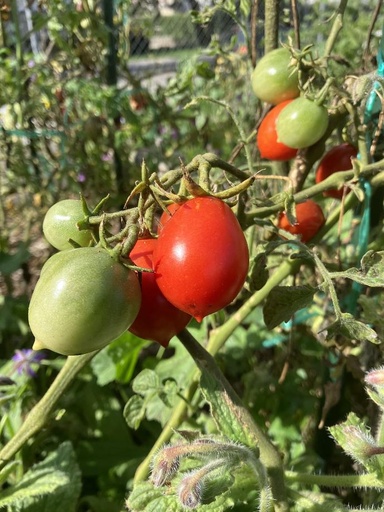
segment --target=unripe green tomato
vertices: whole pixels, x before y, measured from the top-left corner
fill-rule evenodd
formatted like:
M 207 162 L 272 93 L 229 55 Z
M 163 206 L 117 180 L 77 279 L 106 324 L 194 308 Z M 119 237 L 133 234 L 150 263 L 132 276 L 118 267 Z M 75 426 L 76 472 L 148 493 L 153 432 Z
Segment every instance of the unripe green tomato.
M 83 354 L 100 349 L 118 337 L 130 327 L 139 312 L 141 297 L 140 285 L 136 273 L 123 265 L 105 249 L 98 247 L 86 247 L 59 252 L 49 258 L 44 266 L 31 298 L 28 315 L 30 327 L 36 341 L 33 348 L 46 348 L 63 355 Z
M 296 70 L 289 66 L 291 58 L 291 54 L 287 48 L 278 48 L 267 53 L 260 59 L 253 71 L 251 77 L 252 88 L 255 94 L 260 100 L 273 104 L 277 104 L 289 99 L 297 98 L 300 93 L 298 85 L 298 75 Z
M 283 109 L 278 116 L 276 122 L 276 129 L 279 142 L 289 147 L 299 149 L 308 147 L 316 143 L 325 133 L 327 129 L 329 120 L 327 109 L 311 100 L 304 97 L 299 97 L 294 100 Z
M 48 242 L 54 247 L 59 250 L 73 249 L 73 245 L 69 241 L 70 238 L 82 247 L 88 246 L 92 239 L 91 231 L 85 230 L 79 230 L 75 224 L 85 217 L 83 210 L 81 201 L 74 199 L 66 199 L 56 203 L 50 207 L 45 216 L 43 222 L 43 233 Z

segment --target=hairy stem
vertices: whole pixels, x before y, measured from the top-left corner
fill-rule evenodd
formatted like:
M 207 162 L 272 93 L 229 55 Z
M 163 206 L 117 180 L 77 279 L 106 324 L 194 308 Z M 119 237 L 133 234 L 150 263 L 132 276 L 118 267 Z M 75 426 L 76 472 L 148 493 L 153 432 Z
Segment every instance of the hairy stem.
M 274 49 L 278 47 L 279 25 L 279 20 L 280 0 L 265 0 L 265 53 L 267 53 Z
M 292 471 L 285 471 L 285 477 L 288 483 L 299 483 L 307 485 L 318 485 L 318 486 L 335 488 L 336 487 L 360 487 L 384 489 L 384 484 L 382 481 L 378 480 L 376 476 L 372 474 L 362 474 L 340 475 L 335 474 L 329 475 L 303 473 L 299 473 Z

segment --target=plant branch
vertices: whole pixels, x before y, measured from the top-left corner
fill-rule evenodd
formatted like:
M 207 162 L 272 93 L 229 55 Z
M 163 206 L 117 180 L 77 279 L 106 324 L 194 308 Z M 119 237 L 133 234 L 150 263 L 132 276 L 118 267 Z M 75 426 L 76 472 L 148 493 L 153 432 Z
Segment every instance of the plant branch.
M 264 49 L 266 54 L 278 46 L 279 26 L 279 20 L 280 0 L 265 0 L 265 45 Z
M 323 58 L 328 58 L 331 53 L 338 36 L 343 26 L 343 17 L 345 10 L 347 6 L 348 0 L 341 0 L 338 8 L 336 14 L 330 33 L 326 42 Z
M 59 400 L 72 383 L 78 374 L 99 351 L 94 351 L 86 354 L 74 356 L 68 356 L 66 362 L 54 381 L 45 394 L 36 405 L 32 408 L 18 432 L 15 435 L 0 451 L 0 469 L 5 466 L 8 461 L 36 434 L 45 426 L 51 415 Z
M 299 483 L 307 485 L 316 485 L 324 487 L 329 487 L 333 488 L 338 487 L 364 487 L 369 488 L 384 489 L 384 484 L 382 481 L 378 480 L 376 476 L 372 474 L 362 474 L 340 475 L 332 474 L 332 475 L 300 473 L 292 471 L 286 471 L 285 474 L 286 480 L 290 483 Z

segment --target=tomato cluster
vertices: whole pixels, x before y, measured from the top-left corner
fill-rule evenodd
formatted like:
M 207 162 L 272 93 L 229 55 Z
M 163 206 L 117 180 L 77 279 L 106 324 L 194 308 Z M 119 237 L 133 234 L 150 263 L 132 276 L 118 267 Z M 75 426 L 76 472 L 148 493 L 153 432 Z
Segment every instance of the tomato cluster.
M 300 95 L 299 80 L 297 70 L 291 66 L 291 52 L 285 48 L 278 48 L 268 53 L 262 57 L 254 69 L 251 77 L 253 90 L 258 98 L 275 106 L 264 118 L 260 125 L 257 136 L 257 142 L 262 158 L 285 161 L 294 157 L 298 149 L 302 149 L 312 145 L 322 138 L 328 128 L 328 113 L 325 107 L 306 97 Z
M 291 51 L 286 48 L 278 48 L 268 53 L 261 58 L 252 72 L 251 83 L 253 91 L 260 101 L 268 102 L 273 106 L 262 119 L 257 130 L 256 144 L 262 159 L 277 161 L 288 161 L 296 157 L 298 151 L 316 144 L 327 133 L 329 122 L 328 112 L 322 101 L 322 94 L 317 101 L 306 96 L 301 90 L 298 71 Z M 285 212 L 280 214 L 277 224 L 282 229 L 301 236 L 301 240 L 305 242 L 311 240 L 324 223 L 324 215 L 320 206 L 312 200 L 296 205 L 297 221 L 295 225 L 291 225 Z M 323 157 L 318 164 L 315 174 L 315 182 L 320 183 L 332 174 L 339 171 L 352 169 L 352 159 L 357 157 L 357 150 L 352 144 L 344 143 L 333 147 Z M 344 188 L 327 190 L 322 194 L 326 197 L 341 199 L 348 191 Z
M 86 218 L 81 201 L 71 200 L 60 201 L 48 210 L 43 223 L 43 231 L 48 241 L 60 251 L 49 258 L 45 264 L 31 298 L 29 310 L 29 323 L 35 338 L 34 348 L 47 348 L 65 355 L 85 353 L 102 348 L 127 330 L 142 338 L 157 342 L 166 347 L 172 337 L 179 333 L 194 316 L 199 322 L 206 316 L 223 308 L 233 301 L 241 289 L 247 276 L 249 257 L 247 243 L 236 216 L 224 201 L 211 196 L 193 198 L 180 203 L 173 203 L 160 219 L 158 238 L 138 238 L 127 258 L 120 252 L 99 243 L 95 245 L 90 231 L 77 229 Z

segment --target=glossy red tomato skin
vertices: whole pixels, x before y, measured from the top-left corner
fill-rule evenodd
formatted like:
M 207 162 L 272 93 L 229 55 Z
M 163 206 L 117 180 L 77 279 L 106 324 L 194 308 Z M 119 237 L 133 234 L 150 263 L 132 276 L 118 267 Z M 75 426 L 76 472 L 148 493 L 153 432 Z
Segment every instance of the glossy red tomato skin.
M 301 203 L 296 204 L 296 217 L 297 221 L 295 225 L 291 225 L 288 220 L 286 213 L 282 212 L 279 216 L 278 221 L 278 227 L 292 234 L 300 236 L 302 242 L 306 243 L 311 240 L 325 223 L 325 218 L 322 209 L 315 201 L 309 199 Z
M 276 128 L 276 120 L 282 109 L 289 104 L 293 100 L 286 100 L 277 105 L 269 111 L 262 121 L 259 127 L 256 138 L 256 142 L 262 158 L 270 160 L 283 161 L 287 161 L 295 157 L 297 153 L 298 149 L 289 147 L 278 141 L 278 138 Z
M 172 337 L 176 335 L 187 326 L 191 319 L 190 315 L 176 308 L 164 297 L 157 284 L 154 272 L 141 272 L 141 286 L 142 298 L 139 313 L 129 329 L 130 332 L 141 338 L 156 342 L 165 347 L 167 347 Z M 131 259 L 135 265 L 152 270 L 153 252 L 157 244 L 157 239 L 153 238 L 147 238 L 143 239 L 138 239 L 130 254 Z
M 167 205 L 167 211 L 163 211 L 159 219 L 157 228 L 157 232 L 160 233 L 166 223 L 171 219 L 174 214 L 179 208 L 183 202 L 178 203 L 174 202 L 169 205 Z
M 241 290 L 247 275 L 249 262 L 248 246 L 238 220 L 228 205 L 220 199 L 208 196 L 192 198 L 180 206 L 173 216 L 164 226 L 158 238 L 158 242 L 153 255 L 153 264 L 157 283 L 166 298 L 179 309 L 193 316 L 196 320 L 201 321 L 204 317 L 225 307 L 233 301 Z
M 316 170 L 315 179 L 316 183 L 322 182 L 332 174 L 336 172 L 348 170 L 352 168 L 352 164 L 351 159 L 357 157 L 358 151 L 356 147 L 348 143 L 344 143 L 334 147 L 325 154 L 321 160 Z M 324 192 L 323 195 L 329 197 L 341 199 L 343 195 L 343 188 L 339 189 L 331 189 Z

